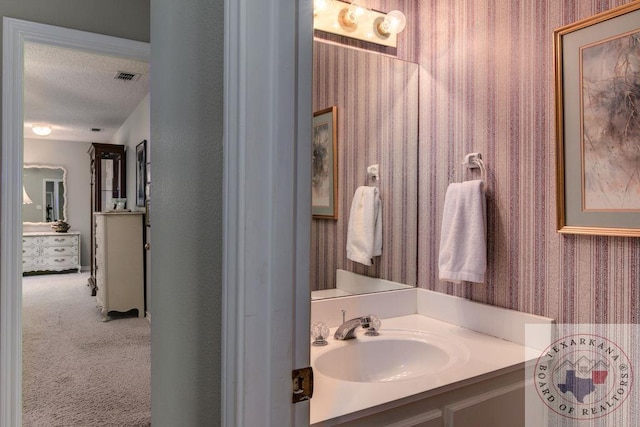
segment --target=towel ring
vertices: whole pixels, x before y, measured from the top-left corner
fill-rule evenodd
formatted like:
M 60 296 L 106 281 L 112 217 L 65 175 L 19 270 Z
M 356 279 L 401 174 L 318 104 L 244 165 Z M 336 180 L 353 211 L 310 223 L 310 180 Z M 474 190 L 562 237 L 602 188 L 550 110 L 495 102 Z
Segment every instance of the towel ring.
M 465 157 L 462 163 L 464 165 L 469 169 L 479 168 L 481 173 L 481 179 L 486 185 L 487 181 L 487 173 L 486 168 L 483 161 L 480 153 L 468 153 Z
M 367 174 L 368 178 L 372 181 L 375 186 L 377 186 L 379 182 L 380 177 L 379 170 L 379 166 L 380 165 L 376 164 L 375 165 L 371 165 L 367 167 Z

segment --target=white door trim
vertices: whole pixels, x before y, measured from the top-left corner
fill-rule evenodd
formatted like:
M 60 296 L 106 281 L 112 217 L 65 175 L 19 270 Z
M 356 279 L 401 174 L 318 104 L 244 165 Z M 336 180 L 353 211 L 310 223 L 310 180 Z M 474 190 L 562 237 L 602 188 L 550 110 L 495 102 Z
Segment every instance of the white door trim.
M 224 117 L 224 259 L 222 404 L 223 426 L 304 426 L 309 424 L 309 402 L 291 404 L 291 369 L 308 366 L 310 302 L 309 277 L 311 206 L 312 40 L 312 0 L 273 0 L 262 2 L 247 0 L 225 0 Z
M 109 55 L 150 62 L 150 45 L 146 43 L 76 30 L 4 17 L 3 22 L 2 136 L 2 175 L 0 209 L 0 379 L 0 427 L 17 427 L 21 426 L 22 406 L 22 334 L 22 293 L 21 240 L 22 232 L 21 198 L 23 155 L 23 102 L 24 42 L 32 42 L 46 44 L 104 55 Z

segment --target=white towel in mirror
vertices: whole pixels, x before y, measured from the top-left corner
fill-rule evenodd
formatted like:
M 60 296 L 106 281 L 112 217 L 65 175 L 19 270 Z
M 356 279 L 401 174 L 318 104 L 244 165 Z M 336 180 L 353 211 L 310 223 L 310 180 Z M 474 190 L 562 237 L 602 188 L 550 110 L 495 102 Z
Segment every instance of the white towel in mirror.
M 362 186 L 357 188 L 353 199 L 349 218 L 346 249 L 348 259 L 369 266 L 373 264 L 372 257 L 382 255 L 382 208 L 378 188 L 365 186 Z

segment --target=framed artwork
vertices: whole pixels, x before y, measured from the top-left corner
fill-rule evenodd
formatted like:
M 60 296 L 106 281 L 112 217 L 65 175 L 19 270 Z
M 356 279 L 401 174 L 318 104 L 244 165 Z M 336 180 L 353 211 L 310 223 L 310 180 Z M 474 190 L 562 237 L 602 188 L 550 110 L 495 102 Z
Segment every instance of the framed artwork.
M 337 107 L 334 106 L 314 113 L 312 136 L 312 212 L 313 218 L 337 220 L 338 195 L 337 150 Z
M 640 2 L 633 2 L 558 29 L 554 33 L 555 77 L 556 88 L 557 228 L 560 233 L 640 237 Z
M 145 186 L 147 178 L 147 174 L 146 167 L 147 169 L 146 156 L 146 140 L 144 140 L 136 146 L 136 206 L 140 207 L 144 207 L 146 198 L 145 190 Z

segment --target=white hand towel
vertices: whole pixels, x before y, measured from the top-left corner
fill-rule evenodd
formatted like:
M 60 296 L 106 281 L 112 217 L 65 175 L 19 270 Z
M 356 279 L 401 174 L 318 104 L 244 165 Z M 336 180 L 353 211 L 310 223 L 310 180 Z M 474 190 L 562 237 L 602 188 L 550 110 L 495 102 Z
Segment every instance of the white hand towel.
M 348 259 L 369 266 L 373 264 L 372 257 L 382 255 L 382 208 L 378 190 L 376 187 L 370 187 L 362 186 L 357 188 L 352 202 L 348 226 L 346 250 Z
M 458 283 L 465 281 L 483 283 L 486 270 L 486 204 L 482 180 L 476 180 L 450 184 L 446 194 L 443 215 L 439 259 L 439 279 Z

